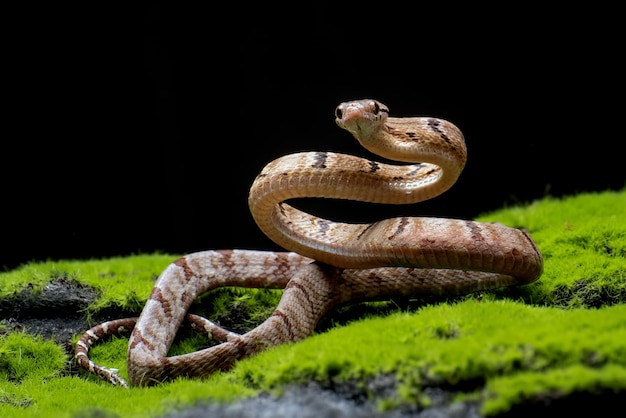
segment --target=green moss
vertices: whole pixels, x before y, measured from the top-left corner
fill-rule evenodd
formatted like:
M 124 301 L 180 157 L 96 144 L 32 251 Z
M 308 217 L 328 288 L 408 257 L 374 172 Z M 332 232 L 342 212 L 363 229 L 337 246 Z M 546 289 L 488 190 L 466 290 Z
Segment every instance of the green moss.
M 45 341 L 39 337 L 34 337 L 23 333 L 15 332 L 0 337 L 0 411 L 4 409 L 12 410 L 30 407 L 34 402 L 31 392 L 13 389 L 21 389 L 35 382 L 40 393 L 43 389 L 42 384 L 46 384 L 55 380 L 61 373 L 67 362 L 67 358 L 61 347 L 49 341 Z
M 42 340 L 42 338 L 30 336 L 26 334 L 16 332 L 6 335 L 0 337 L 0 381 L 6 381 L 19 383 L 28 378 L 41 379 L 53 378 L 66 363 L 66 357 L 64 352 L 58 346 L 51 342 Z
M 211 399 L 215 401 L 227 401 L 247 396 L 256 392 L 239 383 L 230 381 L 219 374 L 204 380 L 190 380 L 182 379 L 156 388 L 133 388 L 131 392 L 109 385 L 92 376 L 82 373 L 80 377 L 67 375 L 65 368 L 71 361 L 60 346 L 25 334 L 15 333 L 0 338 L 0 417 L 39 417 L 100 416 L 141 417 L 158 415 L 201 399 Z M 108 344 L 93 347 L 94 358 L 120 368 L 122 373 L 126 373 L 125 362 L 127 339 L 114 337 Z
M 489 381 L 484 392 L 484 403 L 481 412 L 486 416 L 493 416 L 509 411 L 512 405 L 518 405 L 524 402 L 542 405 L 547 405 L 553 400 L 572 395 L 575 396 L 581 394 L 602 395 L 608 393 L 626 393 L 626 367 L 622 364 L 610 364 L 598 367 L 594 367 L 578 364 L 541 371 L 528 371 L 495 378 Z
M 0 416 L 5 417 L 33 418 L 92 417 L 97 410 L 98 416 L 145 417 L 161 415 L 168 411 L 186 406 L 197 400 L 228 401 L 236 397 L 242 397 L 252 392 L 240 386 L 223 380 L 218 384 L 211 379 L 204 381 L 176 381 L 158 388 L 135 388 L 129 391 L 76 377 L 65 376 L 48 381 L 44 384 L 35 380 L 29 380 L 18 386 L 8 387 L 0 383 L 0 391 L 4 394 L 4 399 L 13 399 L 13 403 L 3 402 L 3 395 L 0 395 Z M 22 405 L 16 404 L 21 401 Z
M 275 309 L 282 294 L 282 290 L 270 289 L 254 289 L 228 287 L 216 289 L 199 298 L 191 309 L 196 313 L 211 318 L 222 326 L 236 333 L 244 333 L 255 327 L 267 319 Z
M 0 298 L 9 298 L 26 289 L 35 293 L 45 285 L 56 278 L 69 278 L 94 288 L 99 294 L 99 299 L 89 307 L 91 314 L 106 308 L 117 307 L 125 311 L 140 311 L 152 288 L 155 280 L 164 268 L 178 256 L 159 254 L 149 254 L 88 261 L 77 261 L 65 260 L 30 263 L 8 272 L 0 273 Z
M 128 391 L 112 387 L 82 372 L 73 377 L 67 374 L 71 360 L 57 345 L 21 334 L 11 334 L 0 339 L 0 416 L 40 417 L 87 416 L 154 416 L 199 400 L 229 401 L 267 390 L 281 391 L 284 385 L 314 380 L 328 387 L 348 382 L 369 391 L 367 382 L 381 376 L 393 376 L 398 382 L 396 394 L 377 399 L 383 409 L 408 403 L 428 406 L 429 400 L 423 389 L 434 386 L 457 392 L 459 400 L 471 399 L 482 404 L 482 414 L 494 416 L 524 402 L 581 393 L 624 393 L 626 362 L 626 190 L 621 191 L 587 194 L 560 199 L 546 198 L 525 206 L 508 208 L 481 216 L 479 221 L 495 221 L 529 230 L 545 258 L 543 277 L 531 285 L 472 295 L 455 302 L 431 304 L 411 311 L 378 304 L 367 304 L 368 319 L 351 311 L 349 321 L 333 316 L 325 320 L 330 329 L 298 343 L 277 347 L 237 363 L 233 370 L 201 380 L 181 379 L 152 388 L 133 388 Z M 149 294 L 155 278 L 176 256 L 155 254 L 99 260 L 33 263 L 0 275 L 0 298 L 9 298 L 26 288 L 37 289 L 56 277 L 66 277 L 93 286 L 101 297 L 88 309 L 89 314 L 108 307 L 132 310 L 140 309 Z M 263 319 L 274 306 L 281 292 L 245 289 L 221 289 L 204 296 L 197 307 L 213 318 L 249 329 Z M 91 349 L 92 360 L 118 369 L 126 377 L 127 338 L 121 337 Z M 208 342 L 200 337 L 185 338 L 184 332 L 171 353 L 187 353 Z
M 272 388 L 295 382 L 317 381 L 331 386 L 336 382 L 372 379 L 381 374 L 394 373 L 400 382 L 399 392 L 403 402 L 416 402 L 425 386 L 441 386 L 454 390 L 471 393 L 502 377 L 532 372 L 540 375 L 548 371 L 577 366 L 596 369 L 612 365 L 626 367 L 626 305 L 620 305 L 592 311 L 581 309 L 564 310 L 555 308 L 527 306 L 513 301 L 480 302 L 468 300 L 460 303 L 424 307 L 415 313 L 397 313 L 384 318 L 373 318 L 353 323 L 347 327 L 338 328 L 291 346 L 283 346 L 260 354 L 254 360 L 239 363 L 232 373 L 237 378 L 256 388 Z M 499 380 L 488 397 L 497 399 L 498 390 L 506 387 L 505 381 Z M 536 391 L 541 392 L 541 386 L 535 386 Z

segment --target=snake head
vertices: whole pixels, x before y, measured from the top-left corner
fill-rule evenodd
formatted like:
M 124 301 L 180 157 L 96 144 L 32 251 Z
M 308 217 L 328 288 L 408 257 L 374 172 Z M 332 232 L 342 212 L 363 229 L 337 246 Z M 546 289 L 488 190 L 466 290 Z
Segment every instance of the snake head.
M 376 100 L 372 99 L 362 99 L 348 102 L 344 102 L 338 105 L 335 110 L 335 120 L 338 126 L 350 132 L 357 138 L 368 137 L 374 134 L 380 130 L 387 119 L 389 112 L 387 106 Z

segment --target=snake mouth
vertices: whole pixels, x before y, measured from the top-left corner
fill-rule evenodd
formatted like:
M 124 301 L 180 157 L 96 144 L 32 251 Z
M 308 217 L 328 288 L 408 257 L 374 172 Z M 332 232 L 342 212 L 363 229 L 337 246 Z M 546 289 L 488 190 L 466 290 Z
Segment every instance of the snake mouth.
M 336 119 L 336 123 L 341 127 L 352 133 L 360 133 L 364 131 L 363 127 L 364 117 L 363 113 L 355 106 L 351 106 L 346 109 L 336 111 L 342 115 Z
M 365 115 L 362 110 L 360 105 L 352 103 L 344 108 L 338 108 L 337 112 L 338 114 L 337 116 L 345 123 L 359 118 L 359 116 L 364 117 Z

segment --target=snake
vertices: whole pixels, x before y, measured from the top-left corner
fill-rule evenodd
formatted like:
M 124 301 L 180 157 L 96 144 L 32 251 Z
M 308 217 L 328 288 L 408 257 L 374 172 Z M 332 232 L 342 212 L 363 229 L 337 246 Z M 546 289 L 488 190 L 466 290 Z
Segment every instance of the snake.
M 327 151 L 307 151 L 283 155 L 265 165 L 250 187 L 248 198 L 249 209 L 260 230 L 285 251 L 267 251 L 247 249 L 206 250 L 185 255 L 172 262 L 158 277 L 139 317 L 115 319 L 95 326 L 84 333 L 75 345 L 75 359 L 82 368 L 110 383 L 124 387 L 156 385 L 180 377 L 205 377 L 213 373 L 230 369 L 238 361 L 276 345 L 302 340 L 313 334 L 319 321 L 333 309 L 358 302 L 421 295 L 460 295 L 503 287 L 529 284 L 538 279 L 543 271 L 542 255 L 527 231 L 501 224 L 451 218 L 398 216 L 369 223 L 347 222 L 319 217 L 295 206 L 293 198 L 346 199 L 372 203 L 394 205 L 417 203 L 441 195 L 456 182 L 467 161 L 467 150 L 463 134 L 457 126 L 444 119 L 426 116 L 391 117 L 387 106 L 375 99 L 359 99 L 340 103 L 335 110 L 335 123 L 349 133 L 367 150 L 380 158 L 369 158 Z M 207 319 L 188 312 L 195 299 L 213 289 L 226 286 L 282 289 L 281 299 L 272 314 L 256 328 L 241 334 L 230 331 Z M 130 331 L 127 355 L 129 383 L 117 371 L 89 360 L 88 351 L 99 339 Z M 217 344 L 190 353 L 168 356 L 168 352 L 183 321 L 210 338 Z

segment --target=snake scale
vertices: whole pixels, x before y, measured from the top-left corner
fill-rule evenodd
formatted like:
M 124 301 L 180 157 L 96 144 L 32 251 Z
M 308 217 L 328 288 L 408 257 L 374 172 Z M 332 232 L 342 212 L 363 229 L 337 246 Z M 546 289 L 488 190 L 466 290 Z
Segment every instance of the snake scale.
M 342 223 L 314 216 L 286 203 L 289 199 L 318 197 L 388 204 L 409 204 L 432 198 L 446 191 L 454 184 L 465 165 L 467 153 L 463 135 L 455 125 L 443 119 L 428 117 L 390 117 L 388 108 L 377 100 L 365 99 L 342 103 L 334 110 L 338 126 L 350 132 L 364 148 L 379 156 L 400 163 L 390 164 L 345 154 L 328 152 L 304 152 L 285 155 L 267 164 L 252 184 L 249 194 L 249 208 L 259 228 L 287 252 L 246 250 L 210 250 L 185 255 L 168 266 L 158 278 L 139 318 L 118 319 L 95 326 L 84 334 L 76 345 L 75 357 L 80 366 L 116 385 L 129 386 L 114 370 L 94 363 L 88 357 L 89 348 L 97 341 L 109 335 L 132 330 L 128 348 L 128 372 L 131 386 L 149 386 L 181 376 L 205 376 L 219 370 L 227 370 L 238 360 L 275 345 L 300 340 L 310 335 L 321 318 L 332 309 L 344 304 L 403 295 L 460 294 L 533 282 L 542 274 L 542 257 L 531 237 L 525 231 L 500 224 L 431 217 L 397 217 L 370 223 Z M 204 318 L 186 313 L 194 299 L 206 292 L 222 286 L 284 289 L 280 302 L 271 316 L 259 326 L 242 335 L 231 332 Z M 183 320 L 220 343 L 196 352 L 168 357 L 168 351 Z

